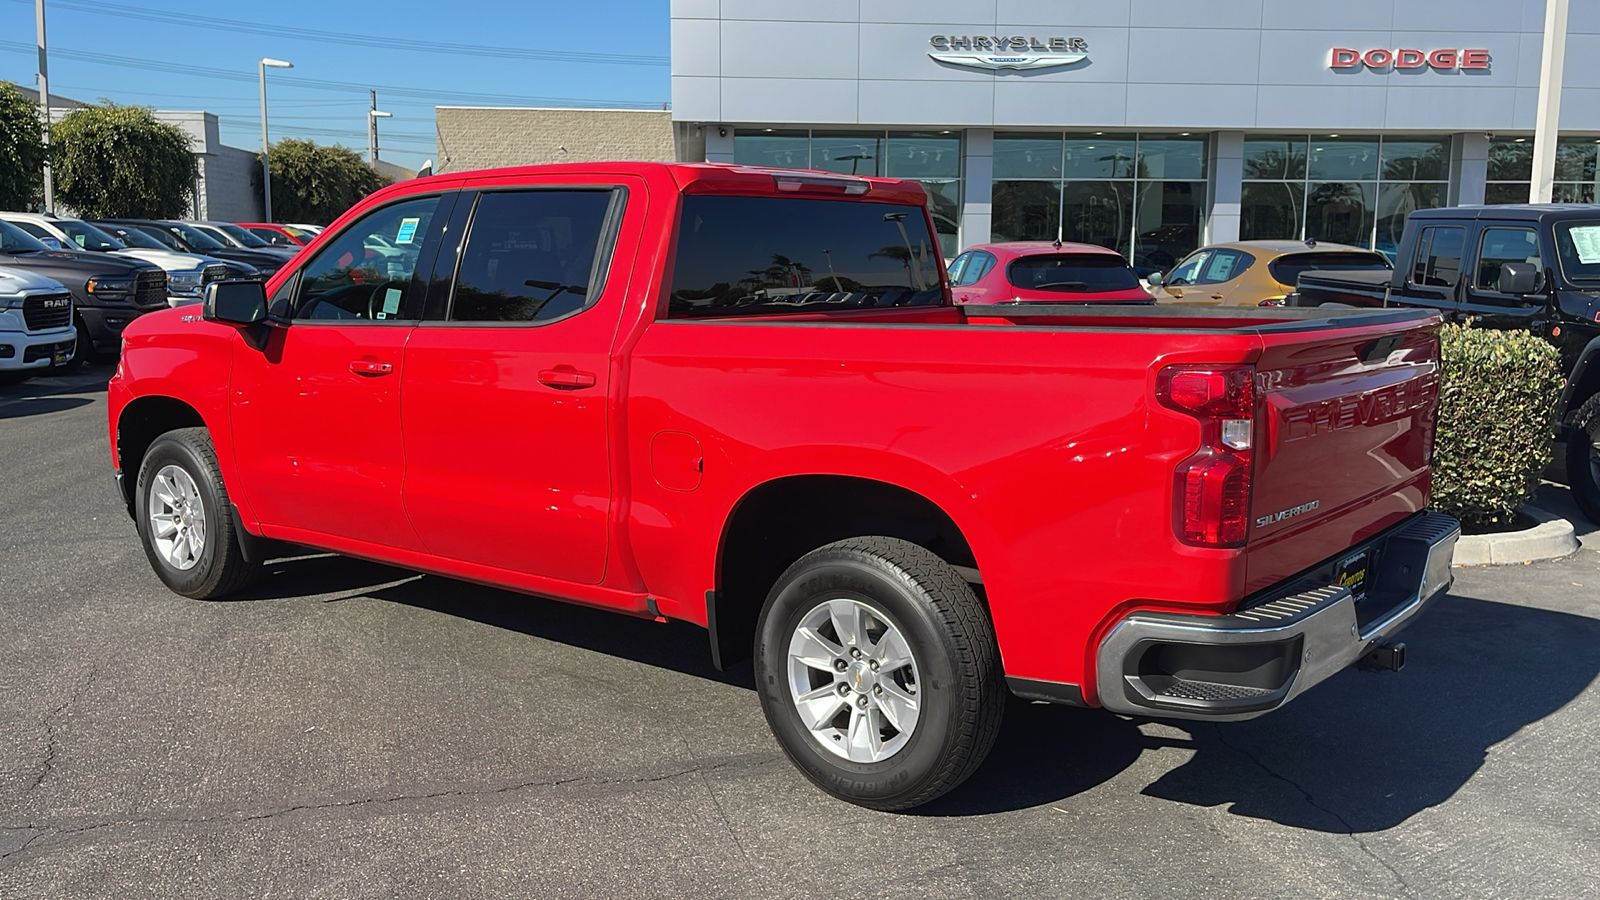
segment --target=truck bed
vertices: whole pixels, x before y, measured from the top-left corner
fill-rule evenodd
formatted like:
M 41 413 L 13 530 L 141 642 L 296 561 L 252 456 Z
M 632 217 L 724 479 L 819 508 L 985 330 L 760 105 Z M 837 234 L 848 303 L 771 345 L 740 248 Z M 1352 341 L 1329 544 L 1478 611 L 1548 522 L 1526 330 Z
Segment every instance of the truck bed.
M 1297 282 L 1298 299 L 1292 302 L 1301 307 L 1316 307 L 1326 303 L 1340 303 L 1351 306 L 1382 306 L 1387 298 L 1389 285 L 1396 276 L 1391 270 L 1332 270 L 1303 272 Z

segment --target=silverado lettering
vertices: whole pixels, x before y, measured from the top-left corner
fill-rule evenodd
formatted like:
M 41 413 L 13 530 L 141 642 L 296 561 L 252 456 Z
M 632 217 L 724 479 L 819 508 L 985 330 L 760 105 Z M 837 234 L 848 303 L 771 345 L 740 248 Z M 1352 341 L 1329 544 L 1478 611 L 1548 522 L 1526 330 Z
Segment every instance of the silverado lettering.
M 111 459 L 140 541 L 156 576 L 185 597 L 226 597 L 260 576 L 269 596 L 286 546 L 305 546 L 706 630 L 716 667 L 749 661 L 767 723 L 798 768 L 823 790 L 869 808 L 902 809 L 928 802 L 968 778 L 991 748 L 1008 693 L 1144 717 L 1236 720 L 1270 712 L 1384 645 L 1449 586 L 1455 520 L 1428 510 L 1428 424 L 1440 318 L 1421 312 L 954 303 L 923 187 L 916 182 L 725 165 L 610 162 L 449 174 L 405 181 L 374 193 L 331 225 L 269 281 L 209 284 L 199 323 L 172 309 L 140 318 L 125 331 L 124 362 L 109 385 Z M 1313 431 L 1339 427 L 1339 439 L 1264 446 L 1287 393 L 1330 388 L 1334 380 L 1355 399 L 1307 414 Z M 1336 561 L 1371 552 L 1393 608 L 1363 631 L 1350 592 L 1327 593 Z M 1394 333 L 1405 341 L 1380 363 L 1364 365 L 1362 349 Z M 1298 527 L 1252 541 L 1251 523 L 1294 516 Z M 1256 371 L 1293 371 L 1281 390 L 1258 387 Z M 1240 607 L 1246 597 L 1283 608 L 1270 622 Z M 543 691 L 561 691 L 561 680 L 531 673 Z

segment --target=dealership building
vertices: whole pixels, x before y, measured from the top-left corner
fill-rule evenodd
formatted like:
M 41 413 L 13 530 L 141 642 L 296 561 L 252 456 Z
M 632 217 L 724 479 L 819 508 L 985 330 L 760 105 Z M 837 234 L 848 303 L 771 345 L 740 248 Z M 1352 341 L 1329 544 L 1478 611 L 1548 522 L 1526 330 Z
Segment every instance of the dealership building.
M 1545 13 L 1543 0 L 1204 0 L 671 0 L 671 145 L 679 158 L 917 179 L 927 187 L 946 254 L 982 241 L 1057 238 L 1112 246 L 1142 265 L 1164 266 L 1201 243 L 1238 239 L 1311 238 L 1393 251 L 1409 210 L 1436 206 L 1527 200 Z M 1594 201 L 1600 133 L 1600 1 L 1571 4 L 1555 187 L 1557 201 Z

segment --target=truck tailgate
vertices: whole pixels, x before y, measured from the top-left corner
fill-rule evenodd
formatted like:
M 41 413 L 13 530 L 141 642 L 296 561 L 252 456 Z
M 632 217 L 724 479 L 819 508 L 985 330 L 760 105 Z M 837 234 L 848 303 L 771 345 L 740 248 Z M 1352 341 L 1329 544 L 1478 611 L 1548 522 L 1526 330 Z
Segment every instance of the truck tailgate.
M 1263 334 L 1264 348 L 1256 367 L 1258 429 L 1247 555 L 1247 590 L 1254 592 L 1322 562 L 1424 508 L 1428 492 L 1439 383 L 1437 319 L 1397 324 L 1344 328 L 1317 334 Z

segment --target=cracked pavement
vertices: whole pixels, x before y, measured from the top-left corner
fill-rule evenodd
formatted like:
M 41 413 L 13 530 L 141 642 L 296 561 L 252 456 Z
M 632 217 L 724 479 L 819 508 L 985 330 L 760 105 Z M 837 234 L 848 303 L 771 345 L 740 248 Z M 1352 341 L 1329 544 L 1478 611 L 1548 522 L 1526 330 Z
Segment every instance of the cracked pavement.
M 279 561 L 248 600 L 204 604 L 169 594 L 150 573 L 128 518 L 112 498 L 107 468 L 102 368 L 0 389 L 0 822 L 0 897 L 790 897 L 804 894 L 913 897 L 1600 897 L 1600 551 L 1523 567 L 1459 570 L 1455 591 L 1406 633 L 1411 664 L 1402 674 L 1343 673 L 1272 717 L 1222 725 L 1137 720 L 1016 702 L 989 763 L 963 788 L 916 815 L 875 813 L 831 800 L 800 777 L 767 733 L 746 669 L 721 676 L 710 668 L 703 633 L 317 554 Z M 840 888 L 842 867 L 862 872 Z

